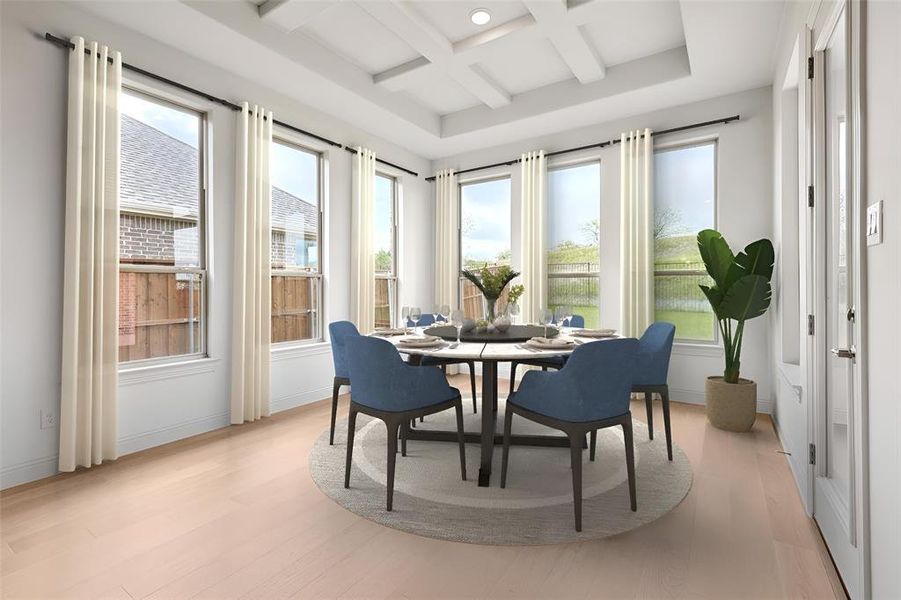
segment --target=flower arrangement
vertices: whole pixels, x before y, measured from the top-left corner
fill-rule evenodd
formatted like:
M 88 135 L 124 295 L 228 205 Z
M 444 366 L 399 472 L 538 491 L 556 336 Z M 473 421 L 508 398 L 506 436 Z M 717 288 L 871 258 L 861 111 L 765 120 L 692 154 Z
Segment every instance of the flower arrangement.
M 490 322 L 493 322 L 495 315 L 495 303 L 501 295 L 504 289 L 519 273 L 511 269 L 509 266 L 505 265 L 492 269 L 486 264 L 477 272 L 466 269 L 462 270 L 462 275 L 476 286 L 484 296 L 487 306 L 487 317 Z
M 508 296 L 508 304 L 516 304 L 519 298 L 521 297 L 525 290 L 524 286 L 522 284 L 518 284 L 511 287 Z

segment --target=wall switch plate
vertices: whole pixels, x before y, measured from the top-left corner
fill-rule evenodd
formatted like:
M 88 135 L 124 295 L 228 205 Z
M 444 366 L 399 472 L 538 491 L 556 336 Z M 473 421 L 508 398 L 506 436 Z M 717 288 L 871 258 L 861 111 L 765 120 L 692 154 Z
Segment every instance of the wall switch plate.
M 47 429 L 52 428 L 57 426 L 57 419 L 55 413 L 49 410 L 41 410 L 41 429 Z
M 868 246 L 880 244 L 883 242 L 883 200 L 879 201 L 867 207 L 866 220 L 866 238 Z

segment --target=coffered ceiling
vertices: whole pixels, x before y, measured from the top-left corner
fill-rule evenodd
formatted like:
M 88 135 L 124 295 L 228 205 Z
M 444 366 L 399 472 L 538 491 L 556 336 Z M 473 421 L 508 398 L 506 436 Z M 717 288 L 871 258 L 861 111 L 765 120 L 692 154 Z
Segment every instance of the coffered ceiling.
M 181 2 L 128 2 L 112 11 L 113 16 L 146 33 L 268 85 L 430 158 L 620 117 L 764 85 L 771 81 L 772 51 L 783 9 L 783 2 L 763 0 L 568 0 L 243 0 L 225 1 L 185 0 Z M 201 31 L 189 36 L 190 27 L 165 32 L 149 27 L 147 16 L 163 6 L 178 8 L 179 16 Z M 488 25 L 475 25 L 469 18 L 475 8 L 486 8 L 492 17 Z M 211 50 L 203 39 L 227 40 Z

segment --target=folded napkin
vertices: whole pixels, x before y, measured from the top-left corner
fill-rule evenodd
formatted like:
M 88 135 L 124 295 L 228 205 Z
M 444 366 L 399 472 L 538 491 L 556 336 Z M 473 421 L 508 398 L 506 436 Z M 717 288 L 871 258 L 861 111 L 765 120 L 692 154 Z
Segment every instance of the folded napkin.
M 419 346 L 425 346 L 437 344 L 441 341 L 440 337 L 429 335 L 423 335 L 421 336 L 409 336 L 398 339 L 398 343 L 402 345 Z
M 373 332 L 373 335 L 387 337 L 402 335 L 406 334 L 406 331 L 402 328 L 384 328 L 382 329 L 378 329 Z
M 574 341 L 570 339 L 560 338 L 533 337 L 529 341 L 543 346 L 558 346 L 563 347 L 573 345 Z
M 611 337 L 616 335 L 616 329 L 577 329 L 579 330 L 574 330 L 570 333 L 575 336 L 592 337 Z

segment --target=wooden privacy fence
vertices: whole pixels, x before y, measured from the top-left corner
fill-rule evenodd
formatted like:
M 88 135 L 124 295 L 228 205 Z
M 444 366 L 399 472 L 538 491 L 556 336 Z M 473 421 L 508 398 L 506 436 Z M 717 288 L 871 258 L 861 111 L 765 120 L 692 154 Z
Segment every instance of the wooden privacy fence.
M 291 275 L 272 275 L 271 280 L 271 295 L 272 299 L 271 316 L 271 343 L 310 339 L 316 329 L 314 321 L 317 315 L 313 301 L 318 297 L 319 278 L 314 277 Z
M 119 290 L 119 358 L 121 362 L 142 359 L 194 353 L 202 351 L 202 327 L 201 320 L 203 297 L 202 290 L 203 286 L 202 275 L 191 273 L 121 272 Z

